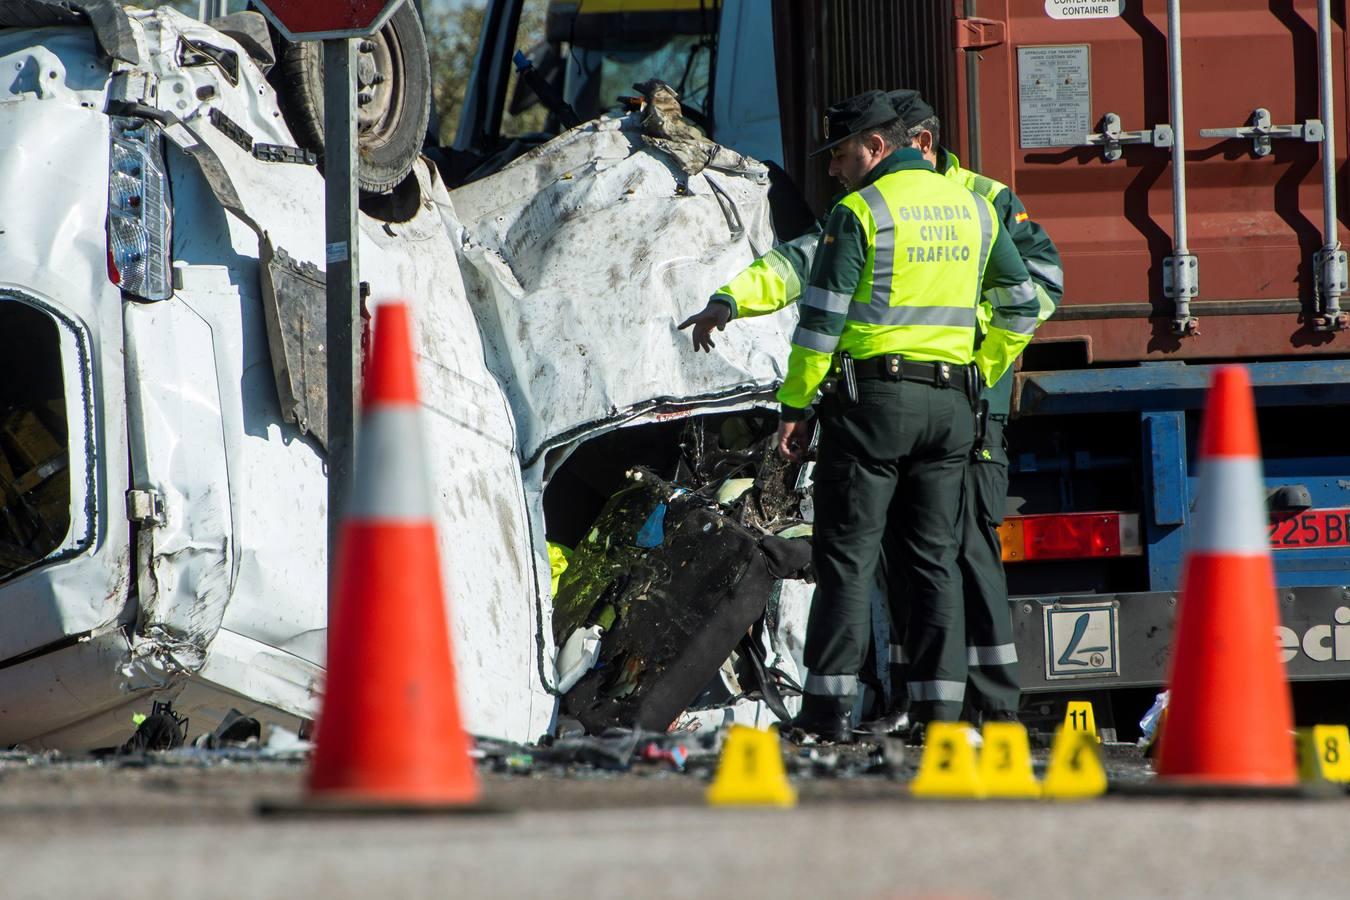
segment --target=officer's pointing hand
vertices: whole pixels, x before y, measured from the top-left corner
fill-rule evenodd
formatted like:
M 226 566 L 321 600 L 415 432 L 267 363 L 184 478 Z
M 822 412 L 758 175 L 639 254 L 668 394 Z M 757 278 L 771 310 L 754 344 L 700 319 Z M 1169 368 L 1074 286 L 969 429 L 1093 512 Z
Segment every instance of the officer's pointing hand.
M 709 301 L 703 310 L 688 318 L 677 327 L 682 330 L 693 324 L 692 342 L 696 352 L 700 350 L 710 353 L 715 344 L 711 339 L 711 332 L 714 327 L 723 331 L 730 318 L 730 309 L 725 303 Z
M 777 450 L 781 456 L 793 462 L 800 462 L 804 456 L 807 444 L 810 438 L 810 432 L 807 420 L 797 421 L 780 420 L 777 435 Z

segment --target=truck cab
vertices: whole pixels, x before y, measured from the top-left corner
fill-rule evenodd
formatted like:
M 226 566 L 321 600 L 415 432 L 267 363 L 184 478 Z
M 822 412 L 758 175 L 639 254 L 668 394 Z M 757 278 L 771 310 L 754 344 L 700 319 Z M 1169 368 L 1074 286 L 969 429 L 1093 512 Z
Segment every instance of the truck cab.
M 562 103 L 582 122 L 622 109 L 622 98 L 636 95 L 635 83 L 659 79 L 677 91 L 686 117 L 716 141 L 758 160 L 777 162 L 783 158 L 778 111 L 777 75 L 764 42 L 772 35 L 771 5 L 757 0 L 662 0 L 656 3 L 601 0 L 549 0 L 543 42 L 534 47 L 519 47 L 517 30 L 522 4 L 495 0 L 487 9 L 479 53 L 471 72 L 455 140 L 449 149 L 448 179 L 454 184 L 484 176 L 563 131 L 561 108 L 549 109 L 542 132 L 520 135 L 503 133 L 502 121 L 506 112 L 517 114 L 534 105 L 549 106 L 525 79 L 511 77 L 519 50 L 533 66 L 553 105 Z

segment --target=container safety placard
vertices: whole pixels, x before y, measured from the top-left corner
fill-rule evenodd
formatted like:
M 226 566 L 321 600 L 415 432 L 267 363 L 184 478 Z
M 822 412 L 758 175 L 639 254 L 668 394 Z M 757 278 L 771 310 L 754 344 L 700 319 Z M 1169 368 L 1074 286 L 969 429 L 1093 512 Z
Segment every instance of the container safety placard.
M 1116 676 L 1120 675 L 1118 608 L 1115 602 L 1105 604 L 1078 604 L 1044 607 L 1045 671 L 1048 680 L 1088 677 Z
M 1119 17 L 1123 12 L 1126 0 L 1045 0 L 1044 8 L 1047 16 L 1053 19 L 1069 20 Z
M 1073 45 L 1027 46 L 1017 48 L 1019 103 L 1020 143 L 1021 148 L 1070 147 L 1082 145 L 1092 130 L 1090 118 L 1090 60 L 1088 44 Z

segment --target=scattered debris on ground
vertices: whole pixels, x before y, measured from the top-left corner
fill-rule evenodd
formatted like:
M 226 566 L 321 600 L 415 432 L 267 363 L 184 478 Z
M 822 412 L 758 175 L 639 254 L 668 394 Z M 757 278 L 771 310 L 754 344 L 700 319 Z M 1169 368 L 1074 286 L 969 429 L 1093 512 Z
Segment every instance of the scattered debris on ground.
M 710 731 L 699 734 L 659 734 L 629 729 L 611 729 L 601 736 L 573 735 L 538 744 L 520 744 L 480 737 L 472 754 L 489 787 L 502 779 L 594 782 L 637 779 L 687 780 L 699 786 L 713 779 L 726 731 Z M 183 771 L 224 767 L 299 772 L 307 764 L 312 745 L 293 736 L 271 736 L 266 745 L 209 750 L 188 745 L 171 750 L 107 756 L 67 756 L 58 752 L 32 753 L 19 749 L 0 753 L 0 780 L 18 770 L 78 771 L 89 768 Z M 796 784 L 910 782 L 918 771 L 922 748 L 911 747 L 896 739 L 869 740 L 849 745 L 801 745 L 779 739 L 786 771 Z M 1108 776 L 1112 784 L 1144 782 L 1152 778 L 1152 765 L 1133 743 L 1106 743 L 1101 747 Z M 1049 757 L 1048 750 L 1032 749 L 1036 777 L 1043 779 Z

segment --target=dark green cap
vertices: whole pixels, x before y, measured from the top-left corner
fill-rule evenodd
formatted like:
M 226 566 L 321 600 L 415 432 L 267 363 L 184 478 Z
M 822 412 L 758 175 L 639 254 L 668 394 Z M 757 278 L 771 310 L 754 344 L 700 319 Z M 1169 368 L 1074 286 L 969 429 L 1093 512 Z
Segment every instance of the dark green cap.
M 907 89 L 899 89 L 888 92 L 886 96 L 890 102 L 896 115 L 903 120 L 907 128 L 912 128 L 920 122 L 935 115 L 935 111 L 922 97 L 918 91 Z
M 848 138 L 865 131 L 877 129 L 893 123 L 898 117 L 894 107 L 885 93 L 879 90 L 870 90 L 831 106 L 826 110 L 824 122 L 824 144 L 810 155 L 815 156 L 841 143 Z

